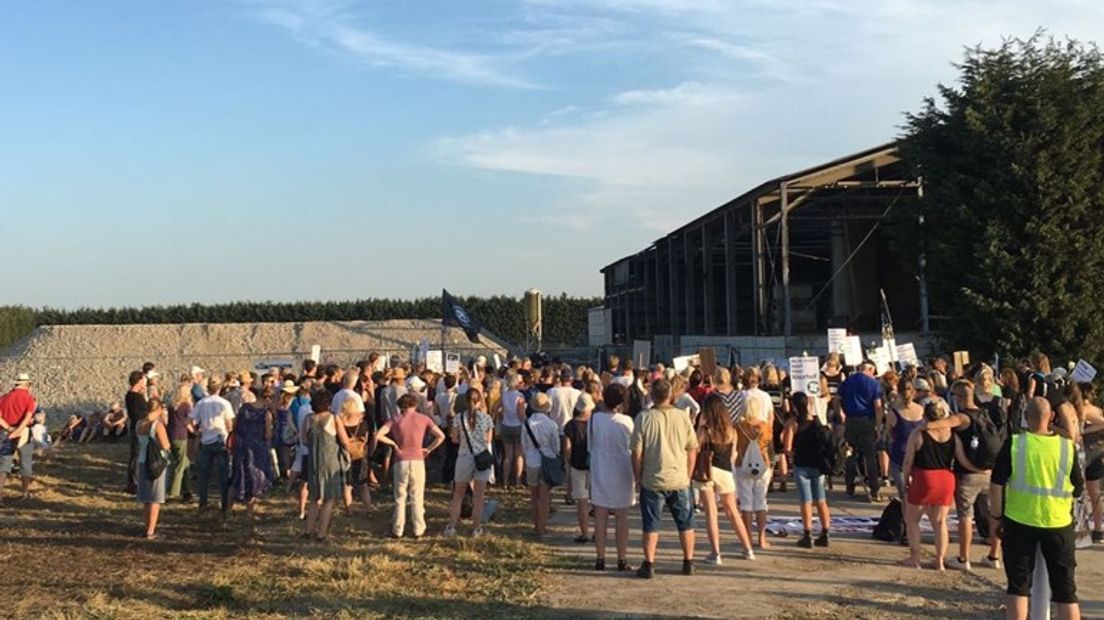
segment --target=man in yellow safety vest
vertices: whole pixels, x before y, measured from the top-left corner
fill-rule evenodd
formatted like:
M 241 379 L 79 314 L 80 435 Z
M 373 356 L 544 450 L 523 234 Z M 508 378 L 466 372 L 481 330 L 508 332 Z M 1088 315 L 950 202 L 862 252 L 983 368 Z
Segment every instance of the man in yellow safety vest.
M 1081 616 L 1076 594 L 1073 501 L 1083 493 L 1084 480 L 1073 441 L 1053 431 L 1054 412 L 1046 399 L 1036 397 L 1029 402 L 1026 412 L 1028 428 L 1026 433 L 1014 435 L 1002 447 L 992 472 L 990 493 L 991 513 L 998 522 L 998 534 L 1002 542 L 1008 588 L 1007 619 L 1023 620 L 1028 618 L 1029 600 L 1037 548 L 1041 550 L 1047 568 L 1052 595 L 1060 619 L 1079 620 Z

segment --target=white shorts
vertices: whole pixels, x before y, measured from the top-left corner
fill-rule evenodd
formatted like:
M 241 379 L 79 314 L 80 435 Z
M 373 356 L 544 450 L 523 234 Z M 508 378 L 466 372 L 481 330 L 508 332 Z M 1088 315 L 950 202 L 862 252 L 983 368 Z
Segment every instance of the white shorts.
M 475 481 L 488 482 L 493 471 L 493 467 L 480 471 L 476 469 L 474 457 L 470 454 L 460 454 L 457 457 L 454 473 L 454 481 L 458 483 L 466 483 L 475 480 Z
M 569 470 L 572 498 L 576 500 L 585 500 L 589 499 L 589 471 L 576 469 L 569 466 Z
M 732 494 L 736 492 L 736 483 L 733 473 L 729 470 L 713 467 L 711 469 L 711 480 L 708 482 L 701 482 L 693 481 L 693 487 L 695 491 L 700 492 L 704 490 L 715 490 L 716 494 L 723 495 Z
M 736 475 L 736 483 L 738 498 L 739 510 L 743 512 L 759 512 L 768 510 L 767 493 L 772 476 L 772 471 L 768 469 L 765 473 L 758 477 L 753 477 L 738 471 Z

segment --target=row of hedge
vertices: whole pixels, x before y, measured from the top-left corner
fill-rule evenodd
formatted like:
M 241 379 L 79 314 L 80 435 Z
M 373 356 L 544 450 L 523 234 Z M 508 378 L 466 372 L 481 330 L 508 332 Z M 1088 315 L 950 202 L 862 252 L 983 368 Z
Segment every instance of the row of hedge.
M 185 305 L 63 310 L 48 308 L 37 310 L 21 307 L 0 307 L 0 348 L 9 346 L 27 334 L 37 325 L 196 323 L 285 322 L 408 319 L 439 319 L 441 315 L 441 299 L 436 297 L 411 300 L 371 299 L 340 302 L 239 302 L 209 305 L 194 304 Z M 578 298 L 562 295 L 543 299 L 543 334 L 545 347 L 583 345 L 587 337 L 587 309 L 602 304 L 602 298 Z M 520 298 L 497 296 L 488 298 L 474 297 L 458 298 L 464 308 L 491 332 L 513 343 L 524 345 L 526 326 L 523 303 Z

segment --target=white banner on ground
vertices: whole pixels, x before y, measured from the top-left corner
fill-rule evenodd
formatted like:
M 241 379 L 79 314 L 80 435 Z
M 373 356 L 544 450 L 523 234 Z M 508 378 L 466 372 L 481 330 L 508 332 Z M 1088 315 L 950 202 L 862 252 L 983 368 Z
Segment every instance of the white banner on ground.
M 844 328 L 829 328 L 827 331 L 828 353 L 843 353 L 845 342 L 847 338 L 847 330 Z
M 862 346 L 860 336 L 854 335 L 846 337 L 843 347 L 844 364 L 851 366 L 856 366 L 861 363 L 863 359 Z
M 457 374 L 460 372 L 461 364 L 461 355 L 454 353 L 447 353 L 445 356 L 445 372 L 449 374 Z
M 636 369 L 646 369 L 650 366 L 651 356 L 651 342 L 646 340 L 634 340 L 633 347 L 633 364 Z
M 682 356 L 673 358 L 672 363 L 673 367 L 678 374 L 682 372 L 692 365 L 700 364 L 700 359 L 698 355 L 691 355 L 687 356 Z
M 1096 370 L 1093 366 L 1083 359 L 1079 359 L 1071 374 L 1071 380 L 1076 383 L 1091 383 L 1097 374 Z
M 896 346 L 896 350 L 898 361 L 907 366 L 914 366 L 919 367 L 919 360 L 916 353 L 915 348 L 913 343 L 905 343 Z
M 426 352 L 426 361 L 425 359 L 426 368 L 433 371 L 433 372 L 440 373 L 444 372 L 443 352 L 439 350 L 430 350 Z
M 791 381 L 791 393 L 803 393 L 812 398 L 820 397 L 820 380 L 819 361 L 817 357 L 811 356 L 807 357 L 789 357 L 789 369 Z

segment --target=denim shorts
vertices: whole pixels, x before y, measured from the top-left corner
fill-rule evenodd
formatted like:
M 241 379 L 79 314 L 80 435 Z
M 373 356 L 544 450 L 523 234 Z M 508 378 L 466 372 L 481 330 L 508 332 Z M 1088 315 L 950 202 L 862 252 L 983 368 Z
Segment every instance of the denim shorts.
M 824 476 L 819 469 L 811 467 L 796 467 L 794 474 L 799 496 L 800 503 L 814 503 L 826 500 L 825 487 L 825 480 Z
M 674 520 L 678 531 L 682 532 L 693 529 L 693 501 L 690 487 L 671 491 L 653 491 L 642 487 L 640 491 L 640 502 L 643 525 L 642 529 L 645 534 L 658 532 L 663 505 L 665 504 Z

